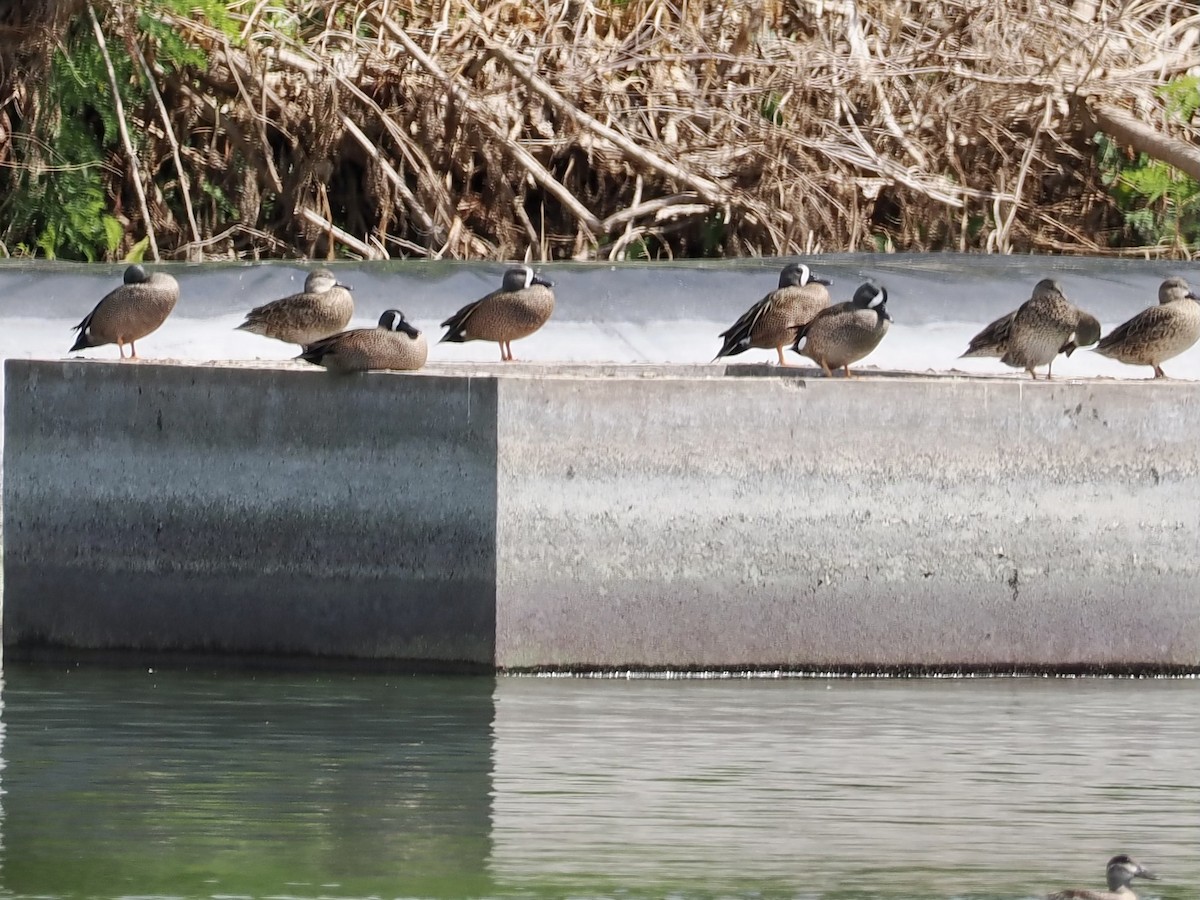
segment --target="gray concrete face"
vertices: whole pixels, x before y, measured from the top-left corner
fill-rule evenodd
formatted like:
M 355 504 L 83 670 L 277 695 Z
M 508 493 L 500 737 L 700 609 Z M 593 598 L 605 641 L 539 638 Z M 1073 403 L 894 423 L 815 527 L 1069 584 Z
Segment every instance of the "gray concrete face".
M 4 480 L 5 646 L 337 656 L 400 661 L 484 663 L 502 668 L 987 668 L 1200 667 L 1198 384 L 898 377 L 825 380 L 761 367 L 573 367 L 479 364 L 341 379 L 308 369 L 8 361 Z
M 7 646 L 204 651 L 491 663 L 494 631 L 495 382 L 475 379 L 333 378 L 320 371 L 239 370 L 230 367 L 7 361 L 4 486 L 5 580 L 4 640 Z
M 1037 384 L 976 379 L 746 379 L 700 382 L 685 380 L 505 380 L 500 384 L 497 663 L 505 667 L 987 667 L 1196 666 L 1200 661 L 1200 606 L 1196 538 L 1200 531 L 1200 484 L 1195 425 L 1200 394 L 1194 386 L 1134 383 Z

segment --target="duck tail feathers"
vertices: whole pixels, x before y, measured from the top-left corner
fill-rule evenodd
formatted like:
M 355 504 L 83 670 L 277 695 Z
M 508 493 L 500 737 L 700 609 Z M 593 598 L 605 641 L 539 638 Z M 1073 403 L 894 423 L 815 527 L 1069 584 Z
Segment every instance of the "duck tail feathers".
M 89 313 L 78 325 L 74 326 L 72 330 L 78 331 L 77 337 L 73 345 L 68 352 L 73 352 L 95 346 L 92 342 L 90 332 L 90 326 L 93 315 Z
M 462 343 L 467 341 L 466 330 L 467 322 L 478 306 L 481 301 L 477 301 L 464 307 L 441 323 L 440 327 L 447 328 L 446 333 L 440 338 L 439 342 Z

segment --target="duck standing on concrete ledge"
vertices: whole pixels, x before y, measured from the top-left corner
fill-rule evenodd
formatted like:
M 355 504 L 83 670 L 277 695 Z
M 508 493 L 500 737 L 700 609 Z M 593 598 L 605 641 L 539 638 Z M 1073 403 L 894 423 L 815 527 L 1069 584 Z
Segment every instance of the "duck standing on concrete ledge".
M 309 345 L 298 358 L 323 367 L 332 372 L 343 374 L 373 370 L 390 370 L 411 371 L 419 369 L 425 364 L 428 352 L 426 339 L 422 333 L 408 322 L 401 310 L 389 309 L 382 314 L 377 327 L 345 331 Z
M 544 325 L 553 312 L 555 301 L 553 283 L 536 274 L 529 265 L 506 270 L 501 288 L 465 306 L 441 324 L 447 331 L 439 342 L 458 343 L 475 340 L 494 341 L 500 343 L 501 361 L 514 361 L 510 342 L 531 335 Z
M 1007 365 L 1024 369 L 1036 380 L 1035 366 L 1047 364 L 1047 379 L 1051 378 L 1052 361 L 1060 352 L 1070 356 L 1078 347 L 1092 344 L 1099 340 L 1101 328 L 1098 320 L 1069 302 L 1058 282 L 1052 279 L 1043 279 L 1035 285 L 1031 297 L 1016 310 L 994 321 L 971 339 L 967 350 L 960 357 L 997 357 Z
M 247 314 L 246 319 L 237 329 L 304 346 L 343 331 L 349 323 L 354 313 L 354 305 L 350 286 L 340 282 L 328 268 L 316 268 L 308 274 L 303 291 L 254 308 Z
M 1137 900 L 1136 894 L 1130 889 L 1129 885 L 1133 878 L 1138 877 L 1150 880 L 1158 880 L 1158 876 L 1145 869 L 1127 855 L 1121 854 L 1110 859 L 1106 866 L 1107 892 L 1087 889 L 1070 889 L 1050 894 L 1047 900 Z
M 794 340 L 797 329 L 810 321 L 831 302 L 828 288 L 833 282 L 813 275 L 808 266 L 800 263 L 791 263 L 781 271 L 778 288 L 765 296 L 751 307 L 729 329 L 719 334 L 725 341 L 713 362 L 723 357 L 736 355 L 752 348 L 777 349 L 779 365 L 788 367 L 783 348 Z
M 130 265 L 124 272 L 123 284 L 103 297 L 92 311 L 74 329 L 80 333 L 69 352 L 114 343 L 118 345 L 120 357 L 125 359 L 124 344 L 130 345 L 130 359 L 137 359 L 135 341 L 148 335 L 160 327 L 175 307 L 179 297 L 179 284 L 173 276 L 163 273 L 147 274 L 142 265 Z
M 799 328 L 792 350 L 817 362 L 828 377 L 832 377 L 832 369 L 842 368 L 846 378 L 852 377 L 849 366 L 867 356 L 876 348 L 888 331 L 891 319 L 886 307 L 888 296 L 887 289 L 869 280 L 858 287 L 852 300 L 823 309 L 807 324 Z
M 1159 305 L 1147 308 L 1116 328 L 1101 340 L 1094 351 L 1127 364 L 1153 366 L 1154 378 L 1167 378 L 1160 365 L 1190 348 L 1200 339 L 1200 297 L 1190 290 L 1187 281 L 1179 276 L 1164 280 L 1159 289 Z

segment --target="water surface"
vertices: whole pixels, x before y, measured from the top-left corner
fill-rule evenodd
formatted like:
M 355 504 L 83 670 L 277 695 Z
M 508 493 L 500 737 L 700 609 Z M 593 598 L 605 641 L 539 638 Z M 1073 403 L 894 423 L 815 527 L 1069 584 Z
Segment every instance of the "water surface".
M 1057 886 L 1099 884 L 1106 857 L 1126 850 L 1165 877 L 1141 893 L 1144 898 L 1190 898 L 1200 880 L 1195 834 L 1200 820 L 1200 734 L 1195 681 L 1061 680 L 614 680 L 410 677 L 377 675 L 156 671 L 9 665 L 4 682 L 0 897 L 686 897 L 743 896 L 946 898 L 1032 897 Z

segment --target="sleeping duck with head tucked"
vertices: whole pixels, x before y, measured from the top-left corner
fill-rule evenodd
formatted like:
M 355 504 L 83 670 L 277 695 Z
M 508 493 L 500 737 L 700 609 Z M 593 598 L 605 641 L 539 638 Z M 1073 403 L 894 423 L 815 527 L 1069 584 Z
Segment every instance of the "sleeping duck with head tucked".
M 846 378 L 851 378 L 850 365 L 866 357 L 877 347 L 889 330 L 891 317 L 887 310 L 888 293 L 886 288 L 872 281 L 867 281 L 857 289 L 852 300 L 824 308 L 807 324 L 798 329 L 793 351 L 811 359 L 819 365 L 827 377 L 832 377 L 832 370 L 842 368 Z
M 1050 380 L 1053 360 L 1060 353 L 1070 356 L 1077 348 L 1095 343 L 1100 338 L 1101 326 L 1097 319 L 1068 301 L 1061 286 L 1056 280 L 1047 278 L 1035 284 L 1031 297 L 1016 310 L 996 319 L 971 339 L 967 350 L 960 357 L 997 357 L 1006 365 L 1024 369 L 1036 380 L 1036 366 L 1047 365 L 1046 378 Z

